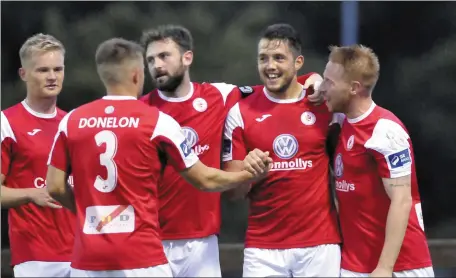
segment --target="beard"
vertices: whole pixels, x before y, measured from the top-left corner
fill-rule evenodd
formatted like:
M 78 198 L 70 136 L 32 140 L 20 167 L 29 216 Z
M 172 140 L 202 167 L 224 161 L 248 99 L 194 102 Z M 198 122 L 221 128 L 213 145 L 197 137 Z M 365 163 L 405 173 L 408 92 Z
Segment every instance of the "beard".
M 184 78 L 185 73 L 185 69 L 182 65 L 174 75 L 170 75 L 168 74 L 166 75 L 168 78 L 165 82 L 161 83 L 156 79 L 154 79 L 154 86 L 161 91 L 170 92 L 174 92 L 181 84 Z

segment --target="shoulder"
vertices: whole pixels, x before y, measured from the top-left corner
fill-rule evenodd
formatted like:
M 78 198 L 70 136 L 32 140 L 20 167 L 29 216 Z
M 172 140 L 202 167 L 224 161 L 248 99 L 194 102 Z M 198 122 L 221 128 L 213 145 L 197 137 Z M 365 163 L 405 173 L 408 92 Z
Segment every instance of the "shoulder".
M 10 118 L 14 117 L 19 114 L 23 112 L 24 110 L 22 103 L 20 103 L 13 105 L 8 108 L 1 111 L 2 117 Z
M 382 112 L 373 119 L 371 125 L 371 129 L 370 136 L 366 142 L 365 147 L 369 149 L 375 150 L 385 155 L 386 155 L 407 149 L 410 147 L 409 139 L 410 139 L 408 132 L 405 129 L 402 123 L 391 112 L 385 113 Z

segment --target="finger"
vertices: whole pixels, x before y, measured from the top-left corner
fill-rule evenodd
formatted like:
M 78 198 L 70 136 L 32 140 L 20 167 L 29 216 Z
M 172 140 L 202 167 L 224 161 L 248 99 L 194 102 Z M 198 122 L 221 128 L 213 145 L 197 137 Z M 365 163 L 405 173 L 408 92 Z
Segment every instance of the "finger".
M 249 165 L 254 168 L 256 172 L 261 173 L 262 173 L 265 166 L 260 158 L 257 157 L 253 160 L 252 159 L 248 160 Z
M 46 202 L 45 205 L 48 207 L 56 209 L 60 209 L 63 207 L 60 205 L 58 205 L 54 203 L 50 202 Z
M 244 161 L 244 170 L 245 170 L 249 172 L 254 175 L 256 175 L 257 174 L 255 170 L 251 165 L 250 163 L 246 161 L 247 159 L 247 157 Z
M 255 149 L 254 152 L 253 156 L 254 155 L 262 160 L 264 159 L 266 155 L 265 154 L 264 152 L 258 149 Z

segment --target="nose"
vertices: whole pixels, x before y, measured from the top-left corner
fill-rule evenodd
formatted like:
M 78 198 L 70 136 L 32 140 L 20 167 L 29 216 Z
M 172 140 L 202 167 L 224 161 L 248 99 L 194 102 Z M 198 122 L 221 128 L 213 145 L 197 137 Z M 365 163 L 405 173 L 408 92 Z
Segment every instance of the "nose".
M 275 61 L 272 59 L 268 61 L 266 65 L 266 69 L 267 71 L 270 70 L 275 70 L 277 68 L 276 65 Z
M 54 70 L 50 70 L 48 73 L 47 78 L 49 80 L 54 80 L 58 77 L 57 76 Z

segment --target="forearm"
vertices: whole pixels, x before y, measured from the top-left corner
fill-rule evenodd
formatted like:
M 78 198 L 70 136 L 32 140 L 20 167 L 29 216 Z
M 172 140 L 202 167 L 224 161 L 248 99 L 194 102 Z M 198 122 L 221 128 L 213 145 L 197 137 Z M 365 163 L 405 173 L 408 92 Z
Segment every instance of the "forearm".
M 223 171 L 215 168 L 208 167 L 203 178 L 197 187 L 202 190 L 212 192 L 221 192 L 229 190 L 245 184 L 248 185 L 253 179 L 252 174 L 246 171 L 230 172 Z
M 392 200 L 391 203 L 388 214 L 387 219 L 385 235 L 385 240 L 381 255 L 378 263 L 378 267 L 386 268 L 393 271 L 393 269 L 400 251 L 407 227 L 412 203 L 411 199 L 404 199 L 402 200 Z
M 57 201 L 64 207 L 75 213 L 76 209 L 75 203 L 74 194 L 72 187 L 70 185 L 66 184 L 65 188 L 62 190 L 55 190 L 49 191 L 49 195 Z
M 30 193 L 29 195 L 30 189 L 25 188 L 25 189 L 18 188 L 18 189 L 14 188 L 10 188 L 6 186 L 2 185 L 1 188 L 1 207 L 4 208 L 14 208 L 31 202 Z
M 224 194 L 229 200 L 234 201 L 242 199 L 245 199 L 247 195 L 251 188 L 251 184 L 250 183 L 246 183 L 236 187 L 230 190 L 227 190 Z M 238 172 L 244 170 L 244 168 L 243 161 L 235 160 L 223 163 L 223 169 L 224 171 L 233 172 Z

